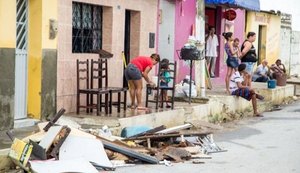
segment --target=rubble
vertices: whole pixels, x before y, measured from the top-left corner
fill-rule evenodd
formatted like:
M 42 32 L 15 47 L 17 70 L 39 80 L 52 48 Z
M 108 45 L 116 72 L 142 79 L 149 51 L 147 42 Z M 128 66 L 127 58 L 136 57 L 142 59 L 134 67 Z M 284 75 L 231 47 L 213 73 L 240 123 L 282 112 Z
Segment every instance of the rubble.
M 97 172 L 100 170 L 107 170 L 112 171 L 119 167 L 132 166 L 142 163 L 153 164 L 163 164 L 167 166 L 172 166 L 172 162 L 183 162 L 189 160 L 194 164 L 203 164 L 202 159 L 211 159 L 212 157 L 206 154 L 226 151 L 217 146 L 213 141 L 211 129 L 220 130 L 221 126 L 199 121 L 194 121 L 178 126 L 167 128 L 163 125 L 157 127 L 140 129 L 125 138 L 113 136 L 107 126 L 101 129 L 82 129 L 77 124 L 59 119 L 65 111 L 62 108 L 50 122 L 45 122 L 38 124 L 40 131 L 21 140 L 15 139 L 12 133 L 8 132 L 9 137 L 14 141 L 9 156 L 17 166 L 19 166 L 26 171 L 37 172 Z M 135 128 L 126 128 L 130 130 Z M 23 145 L 15 145 L 19 143 Z M 23 149 L 27 146 L 26 150 Z

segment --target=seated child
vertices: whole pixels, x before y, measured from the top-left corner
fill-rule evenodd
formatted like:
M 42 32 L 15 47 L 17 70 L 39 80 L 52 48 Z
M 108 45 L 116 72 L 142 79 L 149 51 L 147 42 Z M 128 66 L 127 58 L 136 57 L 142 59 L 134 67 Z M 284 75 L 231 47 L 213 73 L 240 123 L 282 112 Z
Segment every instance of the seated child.
M 168 59 L 164 59 L 159 63 L 161 63 L 160 68 L 161 66 L 161 73 L 158 75 L 160 75 L 162 79 L 160 81 L 160 88 L 166 88 L 168 87 L 168 83 L 171 81 L 170 76 L 170 72 L 168 71 L 169 69 L 169 61 Z M 168 101 L 167 90 L 162 90 L 161 95 L 163 100 L 162 101 Z M 168 108 L 172 107 L 166 102 L 166 107 Z

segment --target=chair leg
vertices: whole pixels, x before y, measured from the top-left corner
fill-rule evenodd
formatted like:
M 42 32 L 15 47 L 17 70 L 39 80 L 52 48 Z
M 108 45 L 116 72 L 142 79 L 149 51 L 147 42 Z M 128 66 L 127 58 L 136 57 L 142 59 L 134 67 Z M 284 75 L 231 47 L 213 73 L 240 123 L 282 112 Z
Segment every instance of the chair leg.
M 171 104 L 171 109 L 174 109 L 174 93 L 171 98 L 172 99 L 171 102 L 172 106 Z
M 156 109 L 158 109 L 159 97 L 159 89 L 157 89 L 156 92 L 157 92 L 156 95 Z
M 126 110 L 127 106 L 127 91 L 124 91 L 124 98 L 123 107 L 124 105 L 123 109 Z
M 105 112 L 107 116 L 109 112 L 108 104 L 109 100 L 108 99 L 108 94 L 105 94 Z
M 76 109 L 76 113 L 79 114 L 80 98 L 80 94 L 78 92 L 77 94 L 77 98 L 76 105 L 77 105 Z
M 164 103 L 163 90 L 161 90 L 161 108 L 165 107 L 164 106 Z
M 100 103 L 100 94 L 97 94 L 97 98 L 96 107 L 96 114 L 99 115 L 99 110 L 101 106 L 99 103 Z
M 93 104 L 94 106 L 93 101 L 94 95 L 92 94 L 90 94 L 90 98 L 89 101 L 90 99 L 89 106 L 87 103 L 87 106 L 91 107 L 88 109 L 90 113 L 91 112 L 92 114 L 93 110 Z M 88 94 L 87 93 L 87 95 L 88 95 Z M 97 96 L 97 98 L 98 98 L 98 97 Z M 98 100 L 97 101 L 98 103 Z
M 102 110 L 102 94 L 100 94 L 100 98 L 99 102 L 100 108 L 100 113 Z
M 109 112 L 111 115 L 112 111 L 112 92 L 110 90 L 110 94 L 109 98 L 110 96 L 109 101 Z
M 148 91 L 148 86 L 146 89 L 146 96 L 145 107 L 148 107 L 148 98 L 149 100 L 148 96 L 149 98 Z
M 118 103 L 117 108 L 118 113 L 120 113 L 121 101 L 121 92 L 118 92 L 118 102 L 117 105 Z
M 89 113 L 89 105 L 90 107 L 89 102 L 89 94 L 86 94 L 86 113 Z M 92 104 L 92 103 L 91 102 L 91 104 Z

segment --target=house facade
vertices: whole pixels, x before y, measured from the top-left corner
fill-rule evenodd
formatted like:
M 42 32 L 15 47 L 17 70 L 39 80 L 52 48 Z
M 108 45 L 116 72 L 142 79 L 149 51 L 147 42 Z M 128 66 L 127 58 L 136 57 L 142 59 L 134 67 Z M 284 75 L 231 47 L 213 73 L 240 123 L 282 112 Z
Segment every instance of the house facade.
M 281 26 L 281 18 L 280 14 L 273 12 L 263 12 L 265 11 L 257 12 L 253 12 L 249 11 L 251 12 L 247 12 L 247 16 L 246 33 L 250 31 L 255 32 L 257 35 L 256 42 L 255 40 L 254 45 L 257 50 L 258 59 L 257 64 L 260 64 L 261 60 L 267 59 L 271 65 L 272 64 L 275 63 L 276 60 L 280 58 Z M 285 58 L 283 63 L 287 63 L 286 62 Z
M 41 1 L 31 0 L 20 0 L 12 1 L 0 0 L 0 22 L 5 24 L 0 26 L 0 71 L 1 75 L 0 80 L 0 130 L 11 128 L 14 126 L 14 121 L 29 118 L 41 119 L 42 114 L 46 116 L 54 112 L 56 105 L 55 99 L 56 87 L 56 71 L 57 49 L 56 25 L 57 17 L 57 0 L 45 0 Z
M 108 81 L 110 86 L 122 87 L 124 82 L 123 75 L 124 66 L 122 52 L 124 51 L 127 63 L 136 56 L 141 55 L 149 56 L 156 51 L 157 31 L 157 18 L 158 0 L 137 0 L 115 1 L 107 0 L 103 1 L 93 0 L 69 0 L 67 1 L 59 1 L 58 6 L 58 47 L 57 70 L 57 108 L 63 107 L 69 112 L 75 112 L 76 108 L 76 60 L 94 59 L 98 59 L 99 55 L 91 52 L 94 50 L 102 49 L 112 53 L 114 56 L 108 60 Z

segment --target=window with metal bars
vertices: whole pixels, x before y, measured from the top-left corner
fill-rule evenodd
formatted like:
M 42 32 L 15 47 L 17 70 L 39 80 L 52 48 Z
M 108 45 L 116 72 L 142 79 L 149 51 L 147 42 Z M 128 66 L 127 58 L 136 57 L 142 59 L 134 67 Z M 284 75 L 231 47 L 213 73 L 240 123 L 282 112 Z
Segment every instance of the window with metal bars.
M 72 52 L 75 53 L 94 53 L 95 50 L 98 50 L 102 48 L 102 23 L 103 11 L 102 6 L 86 4 L 83 3 L 73 2 L 72 7 L 73 12 L 72 15 Z

